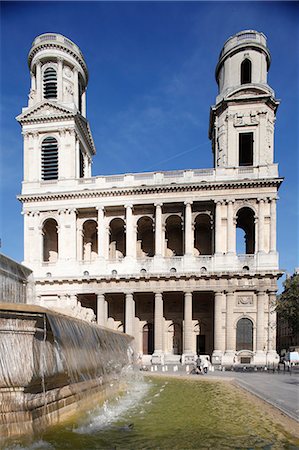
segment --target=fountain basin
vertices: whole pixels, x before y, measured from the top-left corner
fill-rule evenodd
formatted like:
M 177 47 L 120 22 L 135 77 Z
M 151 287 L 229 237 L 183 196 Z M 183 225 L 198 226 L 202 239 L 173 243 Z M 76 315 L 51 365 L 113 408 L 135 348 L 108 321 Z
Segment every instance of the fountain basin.
M 67 416 L 85 407 L 89 408 L 92 404 L 103 401 L 120 388 L 120 372 L 129 362 L 128 350 L 133 337 L 57 313 L 35 305 L 0 303 L 0 434 L 7 437 L 34 432 L 42 427 L 59 422 Z

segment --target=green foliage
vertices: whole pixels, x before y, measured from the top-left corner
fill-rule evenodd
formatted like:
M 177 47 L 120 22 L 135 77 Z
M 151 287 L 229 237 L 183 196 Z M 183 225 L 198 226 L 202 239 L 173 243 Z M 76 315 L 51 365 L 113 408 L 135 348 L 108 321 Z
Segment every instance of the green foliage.
M 292 328 L 293 334 L 297 334 L 299 331 L 299 274 L 294 274 L 285 280 L 284 284 L 284 291 L 279 295 L 276 308 L 277 313 L 279 314 L 281 318 L 288 322 L 289 327 Z

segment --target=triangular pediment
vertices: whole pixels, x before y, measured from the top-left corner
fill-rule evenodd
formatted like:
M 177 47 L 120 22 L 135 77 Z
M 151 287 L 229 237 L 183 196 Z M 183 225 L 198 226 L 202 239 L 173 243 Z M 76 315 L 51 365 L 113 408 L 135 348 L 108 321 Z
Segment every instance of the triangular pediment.
M 53 102 L 46 101 L 38 104 L 32 107 L 27 109 L 16 118 L 20 123 L 29 122 L 36 122 L 66 118 L 70 118 L 75 116 L 76 112 L 70 109 L 60 105 L 59 106 Z

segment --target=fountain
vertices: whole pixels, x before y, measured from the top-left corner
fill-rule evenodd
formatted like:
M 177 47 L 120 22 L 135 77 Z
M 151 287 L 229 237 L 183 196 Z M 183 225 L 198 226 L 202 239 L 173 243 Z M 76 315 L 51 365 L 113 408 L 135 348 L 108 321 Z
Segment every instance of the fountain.
M 131 336 L 57 313 L 35 305 L 4 303 L 0 303 L 0 435 L 4 437 L 33 433 L 48 425 L 58 423 L 71 414 L 105 400 L 120 388 L 120 372 L 129 362 Z

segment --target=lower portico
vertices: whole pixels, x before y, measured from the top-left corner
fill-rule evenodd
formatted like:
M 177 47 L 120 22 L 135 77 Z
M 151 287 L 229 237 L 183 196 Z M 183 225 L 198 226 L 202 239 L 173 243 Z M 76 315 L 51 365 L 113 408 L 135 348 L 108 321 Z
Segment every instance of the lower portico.
M 181 361 L 184 365 L 192 361 L 197 354 L 209 354 L 213 364 L 227 366 L 240 363 L 252 364 L 260 366 L 277 362 L 277 355 L 275 349 L 275 313 L 273 307 L 275 299 L 276 277 L 236 274 L 235 278 L 227 278 L 224 273 L 220 276 L 196 275 L 183 277 L 176 274 L 157 277 L 139 277 L 135 280 L 123 278 L 100 280 L 89 278 L 71 283 L 67 286 L 54 280 L 41 280 L 43 295 L 39 298 L 42 305 L 62 310 L 69 297 L 83 307 L 92 309 L 98 324 L 133 335 L 136 354 L 141 355 L 144 362 L 163 363 Z M 49 295 L 43 294 L 48 291 Z

